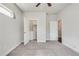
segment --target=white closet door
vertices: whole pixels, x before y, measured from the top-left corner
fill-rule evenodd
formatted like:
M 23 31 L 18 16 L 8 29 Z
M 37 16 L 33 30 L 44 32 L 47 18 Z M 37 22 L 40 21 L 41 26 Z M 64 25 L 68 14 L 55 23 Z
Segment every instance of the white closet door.
M 57 40 L 58 38 L 58 30 L 57 21 L 51 21 L 50 24 L 50 40 Z

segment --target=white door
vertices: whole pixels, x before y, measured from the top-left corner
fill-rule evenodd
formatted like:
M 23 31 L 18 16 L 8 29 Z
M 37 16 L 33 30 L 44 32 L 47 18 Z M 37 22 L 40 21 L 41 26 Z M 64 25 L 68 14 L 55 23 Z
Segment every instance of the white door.
M 29 20 L 25 18 L 24 19 L 24 45 L 28 43 L 30 39 L 30 35 L 29 26 Z
M 57 40 L 58 38 L 58 26 L 57 21 L 51 21 L 50 24 L 50 40 Z

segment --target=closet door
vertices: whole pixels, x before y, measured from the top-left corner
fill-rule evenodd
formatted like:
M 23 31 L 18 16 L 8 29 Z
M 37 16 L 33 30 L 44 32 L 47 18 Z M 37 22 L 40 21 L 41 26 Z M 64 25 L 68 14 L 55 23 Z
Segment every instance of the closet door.
M 51 21 L 50 24 L 50 40 L 58 40 L 58 28 L 57 21 Z

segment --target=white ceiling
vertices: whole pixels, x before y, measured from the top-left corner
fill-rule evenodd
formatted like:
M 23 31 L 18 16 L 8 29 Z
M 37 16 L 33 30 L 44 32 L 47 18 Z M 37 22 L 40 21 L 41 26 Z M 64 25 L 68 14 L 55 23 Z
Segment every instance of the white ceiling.
M 45 3 L 40 3 L 42 4 L 37 7 L 36 6 L 37 3 L 16 3 L 17 6 L 24 12 L 45 12 L 49 14 L 57 14 L 59 12 L 65 7 L 69 5 L 68 3 L 52 3 L 52 6 L 51 7 L 47 7 L 49 6 Z

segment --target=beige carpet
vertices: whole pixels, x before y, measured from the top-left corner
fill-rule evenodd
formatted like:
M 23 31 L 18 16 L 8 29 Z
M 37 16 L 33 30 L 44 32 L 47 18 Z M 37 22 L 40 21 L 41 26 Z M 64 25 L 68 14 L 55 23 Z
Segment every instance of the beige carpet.
M 22 44 L 21 44 L 15 49 L 8 54 L 8 56 L 79 56 L 79 54 L 67 47 L 61 44 L 56 41 L 48 41 L 45 43 L 38 43 L 34 40 L 32 41 L 31 41 L 26 45 L 25 46 Z

